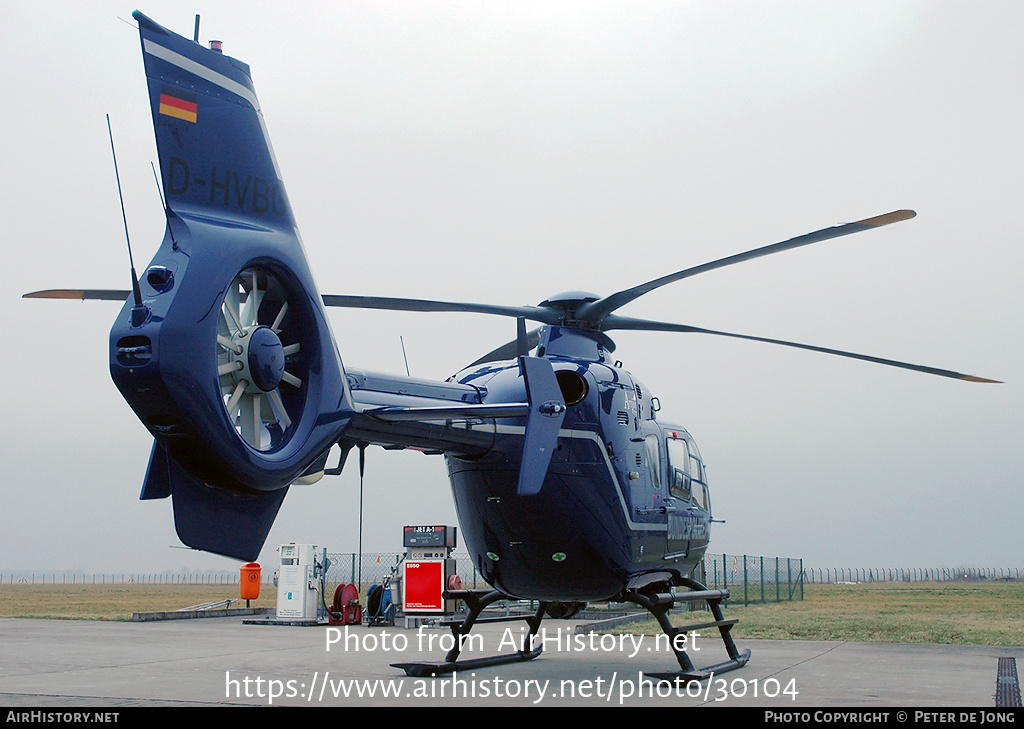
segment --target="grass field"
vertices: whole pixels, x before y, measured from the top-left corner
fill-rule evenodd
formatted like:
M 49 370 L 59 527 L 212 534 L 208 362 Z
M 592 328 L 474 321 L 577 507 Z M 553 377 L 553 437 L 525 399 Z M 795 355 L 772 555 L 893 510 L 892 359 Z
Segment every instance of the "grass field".
M 239 598 L 239 586 L 189 585 L 140 585 L 128 584 L 106 585 L 0 585 L 0 617 L 102 620 L 130 620 L 133 613 L 173 611 L 209 602 Z M 250 607 L 276 608 L 276 587 L 263 585 L 258 600 L 250 601 Z M 231 608 L 245 607 L 245 601 L 231 603 Z
M 944 583 L 880 583 L 853 585 L 807 585 L 803 601 L 732 607 L 726 614 L 740 619 L 732 634 L 739 639 L 746 638 L 1012 646 L 1024 646 L 1024 582 L 978 582 Z M 206 602 L 238 597 L 238 587 L 199 585 L 10 585 L 0 586 L 0 616 L 57 619 L 129 620 L 134 612 L 172 611 Z M 276 589 L 265 584 L 253 607 L 275 608 Z M 655 622 L 629 624 L 622 632 L 660 633 Z M 675 612 L 673 622 L 685 625 L 686 613 Z
M 878 583 L 851 585 L 806 585 L 804 601 L 752 605 L 727 609 L 727 617 L 738 617 L 739 621 L 731 633 L 738 639 L 776 639 L 1009 646 L 1024 646 L 1024 582 L 980 582 L 943 583 Z M 641 627 L 631 626 L 623 631 L 657 634 L 661 629 L 651 620 Z M 673 614 L 673 624 L 686 625 L 685 612 Z

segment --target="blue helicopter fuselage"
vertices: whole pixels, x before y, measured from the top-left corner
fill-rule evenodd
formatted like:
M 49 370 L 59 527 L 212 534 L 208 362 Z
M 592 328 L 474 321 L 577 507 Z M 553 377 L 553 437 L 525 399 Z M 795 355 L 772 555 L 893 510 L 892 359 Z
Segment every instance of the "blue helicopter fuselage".
M 633 588 L 689 574 L 707 548 L 710 517 L 703 467 L 694 442 L 685 430 L 656 421 L 657 401 L 640 382 L 611 361 L 600 340 L 572 328 L 547 327 L 541 348 L 555 371 L 568 407 L 542 488 L 534 495 L 517 494 L 524 428 L 522 421 L 506 420 L 495 423 L 495 444 L 481 457 L 446 456 L 463 537 L 477 569 L 489 583 L 508 594 L 529 599 L 591 601 L 611 598 L 627 586 Z M 516 361 L 486 364 L 457 374 L 455 381 L 482 389 L 484 402 L 516 402 L 524 397 L 524 383 Z

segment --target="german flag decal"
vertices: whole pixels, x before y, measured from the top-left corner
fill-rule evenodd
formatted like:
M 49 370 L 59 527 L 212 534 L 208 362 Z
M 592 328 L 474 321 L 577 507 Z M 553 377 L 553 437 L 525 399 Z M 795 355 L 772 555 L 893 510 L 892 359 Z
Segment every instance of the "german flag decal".
M 193 123 L 197 122 L 197 95 L 176 88 L 164 86 L 161 90 L 159 105 L 159 113 Z

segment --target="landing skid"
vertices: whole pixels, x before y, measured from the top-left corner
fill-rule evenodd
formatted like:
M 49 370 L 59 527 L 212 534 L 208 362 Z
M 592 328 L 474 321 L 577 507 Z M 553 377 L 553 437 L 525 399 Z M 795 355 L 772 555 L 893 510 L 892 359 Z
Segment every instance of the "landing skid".
M 619 597 L 623 600 L 634 603 L 646 609 L 655 617 L 666 636 L 682 671 L 670 673 L 646 673 L 650 677 L 669 682 L 681 681 L 685 682 L 705 680 L 713 675 L 738 669 L 746 665 L 750 657 L 750 650 L 739 652 L 731 636 L 731 630 L 738 620 L 724 618 L 720 603 L 729 597 L 729 590 L 710 590 L 700 583 L 688 578 L 680 578 L 672 582 L 673 586 L 688 587 L 690 592 L 683 593 L 661 593 L 649 595 L 630 590 Z M 718 628 L 729 657 L 727 661 L 700 669 L 696 668 L 684 649 L 678 646 L 677 636 L 713 627 Z M 667 613 L 678 604 L 702 601 L 706 601 L 714 617 L 713 621 L 676 627 L 671 624 Z
M 724 619 L 720 603 L 729 597 L 729 590 L 709 590 L 703 585 L 686 577 L 673 582 L 673 586 L 689 587 L 690 592 L 676 594 L 672 593 L 645 594 L 630 590 L 621 594 L 617 599 L 639 605 L 653 615 L 669 639 L 669 643 L 682 670 L 674 673 L 646 673 L 650 677 L 663 681 L 700 681 L 715 675 L 741 668 L 750 660 L 750 650 L 739 652 L 729 632 L 738 619 Z M 456 643 L 442 662 L 419 662 L 390 664 L 405 671 L 406 675 L 416 677 L 443 675 L 459 671 L 531 660 L 542 653 L 543 641 L 531 648 L 549 603 L 541 602 L 536 612 L 531 616 L 480 618 L 481 612 L 496 601 L 510 598 L 500 591 L 480 592 L 465 590 L 445 592 L 445 599 L 463 599 L 470 610 L 464 620 L 446 623 L 452 630 Z M 464 637 L 468 635 L 477 622 L 499 622 L 525 619 L 530 629 L 520 649 L 514 653 L 458 661 Z M 685 651 L 678 646 L 677 636 L 712 627 L 718 627 L 729 657 L 727 661 L 700 669 L 696 668 Z M 668 613 L 676 604 L 702 601 L 706 601 L 714 617 L 713 621 L 676 627 L 669 622 Z
M 499 591 L 480 592 L 468 590 L 445 591 L 444 599 L 462 599 L 470 610 L 464 620 L 445 623 L 452 630 L 456 643 L 442 662 L 421 662 L 390 664 L 396 668 L 404 670 L 407 676 L 419 677 L 440 675 L 478 668 L 519 662 L 533 659 L 541 654 L 543 647 L 542 643 L 531 649 L 548 603 L 543 601 L 534 615 L 487 618 L 479 618 L 481 612 L 496 601 L 511 598 Z M 525 619 L 530 629 L 524 638 L 522 647 L 515 653 L 463 660 L 458 660 L 464 638 L 477 622 L 505 622 Z

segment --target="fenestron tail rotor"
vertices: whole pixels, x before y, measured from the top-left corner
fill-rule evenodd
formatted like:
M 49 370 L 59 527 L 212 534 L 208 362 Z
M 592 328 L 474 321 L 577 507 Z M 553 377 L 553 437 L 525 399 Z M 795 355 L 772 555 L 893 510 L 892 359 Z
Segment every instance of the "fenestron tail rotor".
M 220 314 L 216 344 L 216 359 L 224 405 L 228 416 L 243 440 L 255 450 L 268 451 L 279 447 L 292 432 L 301 407 L 304 370 L 299 327 L 292 324 L 286 288 L 272 271 L 251 266 L 239 273 L 225 292 Z

